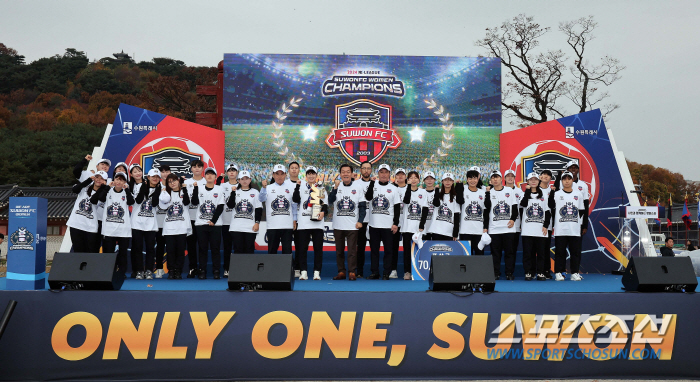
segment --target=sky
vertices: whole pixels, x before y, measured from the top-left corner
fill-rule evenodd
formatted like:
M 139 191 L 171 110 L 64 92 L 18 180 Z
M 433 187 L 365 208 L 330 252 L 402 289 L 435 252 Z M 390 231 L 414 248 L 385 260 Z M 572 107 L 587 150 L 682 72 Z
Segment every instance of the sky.
M 192 66 L 215 66 L 226 53 L 276 53 L 467 56 L 486 55 L 485 51 L 473 43 L 485 35 L 485 30 L 521 13 L 533 16 L 540 25 L 553 28 L 542 40 L 542 49 L 566 49 L 565 38 L 557 29 L 559 23 L 593 15 L 599 24 L 595 39 L 589 46 L 590 59 L 596 59 L 608 55 L 619 59 L 626 66 L 621 79 L 608 89 L 612 101 L 622 106 L 605 120 L 613 133 L 618 147 L 627 159 L 680 172 L 687 179 L 700 181 L 700 130 L 694 125 L 696 108 L 700 99 L 700 72 L 696 67 L 700 53 L 700 1 L 617 1 L 609 0 L 567 1 L 477 1 L 383 0 L 321 1 L 302 0 L 286 1 L 176 1 L 18 1 L 0 0 L 0 41 L 25 56 L 27 62 L 61 53 L 68 47 L 84 51 L 92 61 L 123 50 L 139 61 L 147 61 L 155 57 L 168 57 L 181 60 Z M 503 119 L 504 131 L 512 129 L 508 119 Z

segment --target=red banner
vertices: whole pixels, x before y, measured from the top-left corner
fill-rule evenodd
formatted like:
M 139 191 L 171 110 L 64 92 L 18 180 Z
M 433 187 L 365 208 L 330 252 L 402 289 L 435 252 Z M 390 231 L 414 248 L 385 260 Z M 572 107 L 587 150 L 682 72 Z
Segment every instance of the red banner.
M 330 147 L 334 147 L 338 145 L 340 141 L 361 139 L 387 142 L 390 148 L 396 148 L 401 144 L 401 140 L 395 130 L 382 128 L 360 127 L 352 128 L 333 129 L 326 140 Z

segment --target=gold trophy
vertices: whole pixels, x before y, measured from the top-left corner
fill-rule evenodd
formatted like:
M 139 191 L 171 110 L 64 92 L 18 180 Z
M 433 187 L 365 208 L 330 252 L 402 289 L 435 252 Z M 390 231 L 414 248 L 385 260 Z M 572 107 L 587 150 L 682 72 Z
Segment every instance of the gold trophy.
M 322 211 L 321 201 L 325 198 L 325 190 L 321 184 L 316 184 L 311 186 L 311 199 L 309 203 L 312 205 L 312 209 L 311 216 L 310 220 L 315 221 L 321 221 L 320 215 Z

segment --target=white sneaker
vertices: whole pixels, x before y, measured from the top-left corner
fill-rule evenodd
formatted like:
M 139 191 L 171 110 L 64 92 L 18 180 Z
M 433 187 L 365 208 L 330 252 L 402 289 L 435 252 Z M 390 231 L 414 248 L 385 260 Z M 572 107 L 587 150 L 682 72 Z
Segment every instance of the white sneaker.
M 390 279 L 397 279 L 398 277 L 397 272 L 396 270 L 392 270 L 389 276 Z
M 409 272 L 405 272 L 404 275 L 404 280 L 412 280 L 412 274 Z
M 295 278 L 299 278 L 301 275 L 301 271 L 299 270 L 295 270 L 294 272 L 294 276 Z
M 143 273 L 144 272 L 139 271 L 138 273 L 137 271 L 136 279 L 139 280 L 143 279 L 144 278 Z
M 163 278 L 164 274 L 165 274 L 163 269 L 157 269 L 155 273 L 155 278 L 159 279 L 162 278 Z
M 321 280 L 320 273 L 320 271 L 314 271 L 313 281 L 314 280 Z
M 153 275 L 152 271 L 149 270 L 145 272 L 145 279 L 149 279 L 149 280 L 153 279 Z
M 300 271 L 299 281 L 300 280 L 308 280 L 308 278 L 307 271 Z
M 229 271 L 226 271 L 225 269 L 224 273 L 224 277 L 228 277 L 229 275 Z
M 565 277 L 561 274 L 563 273 L 556 273 L 555 276 L 555 280 L 558 281 L 564 281 L 565 279 Z
M 582 281 L 583 279 L 583 277 L 578 273 L 573 273 L 570 278 L 571 281 Z

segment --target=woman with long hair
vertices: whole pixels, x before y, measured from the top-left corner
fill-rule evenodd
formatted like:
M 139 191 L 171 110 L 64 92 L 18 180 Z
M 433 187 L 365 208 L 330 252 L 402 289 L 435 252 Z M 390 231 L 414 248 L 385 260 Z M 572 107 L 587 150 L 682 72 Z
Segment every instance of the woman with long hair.
M 166 179 L 165 186 L 165 192 L 161 192 L 159 199 L 159 205 L 161 209 L 166 210 L 166 215 L 163 224 L 163 236 L 166 241 L 169 271 L 168 276 L 169 279 L 182 279 L 182 271 L 184 264 L 184 255 L 187 244 L 187 238 L 192 232 L 189 215 L 189 210 L 190 198 L 186 188 L 183 185 L 183 180 L 178 178 L 175 174 L 169 174 Z

